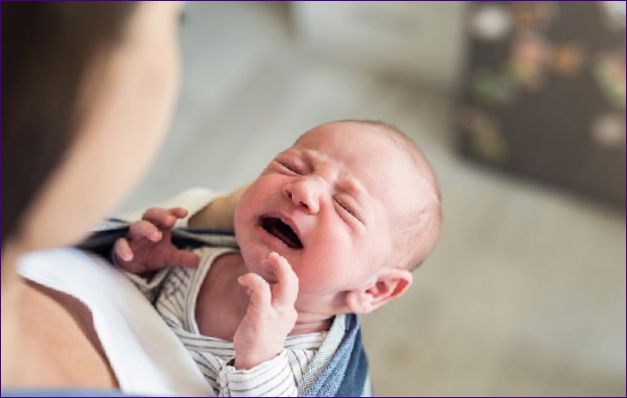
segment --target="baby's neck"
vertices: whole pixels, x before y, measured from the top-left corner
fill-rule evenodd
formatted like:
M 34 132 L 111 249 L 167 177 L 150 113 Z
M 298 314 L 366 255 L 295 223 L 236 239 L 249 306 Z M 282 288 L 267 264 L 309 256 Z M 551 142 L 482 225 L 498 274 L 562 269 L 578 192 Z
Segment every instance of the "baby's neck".
M 205 279 L 197 297 L 196 312 L 196 319 L 200 332 L 205 335 L 231 341 L 233 336 L 246 312 L 248 305 L 249 297 L 245 289 L 238 282 L 239 277 L 249 271 L 240 254 L 227 254 L 219 257 L 214 261 Z M 301 308 L 297 305 L 299 312 L 297 322 L 290 335 L 299 335 L 324 331 L 330 328 L 333 318 L 333 314 L 318 313 Z

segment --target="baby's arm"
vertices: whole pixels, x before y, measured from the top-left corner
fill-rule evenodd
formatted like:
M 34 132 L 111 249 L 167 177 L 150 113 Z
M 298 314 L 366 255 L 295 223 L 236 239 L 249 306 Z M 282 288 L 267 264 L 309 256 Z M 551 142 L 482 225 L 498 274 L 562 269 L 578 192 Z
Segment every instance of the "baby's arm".
M 220 396 L 259 396 L 263 395 L 274 396 L 296 396 L 298 392 L 294 376 L 284 349 L 285 339 L 294 326 L 298 315 L 294 306 L 298 292 L 298 278 L 285 258 L 273 251 L 265 261 L 272 267 L 277 282 L 271 285 L 257 274 L 249 273 L 239 277 L 239 283 L 247 288 L 250 299 L 247 311 L 233 337 L 233 342 L 236 353 L 233 365 L 224 367 L 219 376 Z
M 151 208 L 144 213 L 141 220 L 131 224 L 127 236 L 119 239 L 114 243 L 113 255 L 115 262 L 127 271 L 131 273 L 144 276 L 168 267 L 194 267 L 198 265 L 200 259 L 198 255 L 188 250 L 182 250 L 175 247 L 171 241 L 172 229 L 177 219 L 185 217 L 187 213 L 186 209 L 178 208 L 169 209 Z
M 298 396 L 298 391 L 294 371 L 290 365 L 287 352 L 283 350 L 279 355 L 252 368 L 248 369 L 236 369 L 231 366 L 224 366 L 219 373 L 217 380 L 219 388 L 219 396 L 248 396 L 253 397 L 270 396 L 274 397 L 287 396 Z
M 222 229 L 233 230 L 233 221 L 235 208 L 242 194 L 248 186 L 242 186 L 228 195 L 215 198 L 201 209 L 190 217 L 188 221 L 188 226 L 195 228 L 203 228 Z

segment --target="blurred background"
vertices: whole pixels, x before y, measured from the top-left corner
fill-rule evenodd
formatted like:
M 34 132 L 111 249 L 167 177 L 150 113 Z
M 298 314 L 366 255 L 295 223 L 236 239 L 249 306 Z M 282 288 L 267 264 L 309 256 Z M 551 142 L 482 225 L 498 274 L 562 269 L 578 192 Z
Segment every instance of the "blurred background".
M 172 129 L 150 174 L 119 211 L 140 209 L 196 185 L 227 192 L 254 179 L 270 159 L 308 129 L 323 122 L 346 118 L 382 119 L 404 130 L 423 148 L 439 176 L 443 194 L 444 228 L 437 250 L 415 274 L 415 284 L 409 293 L 380 311 L 362 318 L 375 395 L 625 395 L 625 3 L 413 3 L 377 2 L 343 3 L 189 3 L 181 29 L 184 69 L 180 99 Z

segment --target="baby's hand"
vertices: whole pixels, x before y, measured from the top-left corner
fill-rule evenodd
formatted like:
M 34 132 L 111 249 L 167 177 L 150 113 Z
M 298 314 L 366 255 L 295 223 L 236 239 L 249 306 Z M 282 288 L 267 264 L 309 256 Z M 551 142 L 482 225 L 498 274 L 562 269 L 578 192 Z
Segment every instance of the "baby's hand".
M 131 224 L 128 235 L 117 240 L 114 245 L 113 254 L 117 263 L 130 273 L 143 274 L 155 271 L 171 266 L 193 267 L 197 266 L 200 260 L 199 256 L 190 251 L 177 249 L 171 242 L 172 229 L 177 219 L 185 217 L 188 212 L 182 208 L 163 209 L 159 208 L 151 208 L 144 213 L 141 220 Z
M 271 285 L 256 273 L 250 273 L 240 276 L 239 283 L 248 289 L 250 299 L 246 313 L 234 335 L 233 340 L 236 353 L 235 364 L 236 369 L 248 369 L 273 358 L 282 351 L 286 337 L 294 327 L 298 315 L 294 305 L 298 294 L 298 278 L 288 261 L 277 253 L 273 251 L 265 261 L 272 267 L 277 279 L 277 283 Z

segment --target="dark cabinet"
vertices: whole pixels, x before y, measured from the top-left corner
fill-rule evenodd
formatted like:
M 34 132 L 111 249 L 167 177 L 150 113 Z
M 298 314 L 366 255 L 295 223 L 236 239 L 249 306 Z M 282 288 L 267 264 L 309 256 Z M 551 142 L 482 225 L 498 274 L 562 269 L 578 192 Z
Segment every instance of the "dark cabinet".
M 465 23 L 468 30 L 468 45 L 460 104 L 456 121 L 461 153 L 469 158 L 516 174 L 531 176 L 585 193 L 620 206 L 625 205 L 625 3 L 533 2 L 503 2 L 483 3 L 477 2 L 468 7 Z

